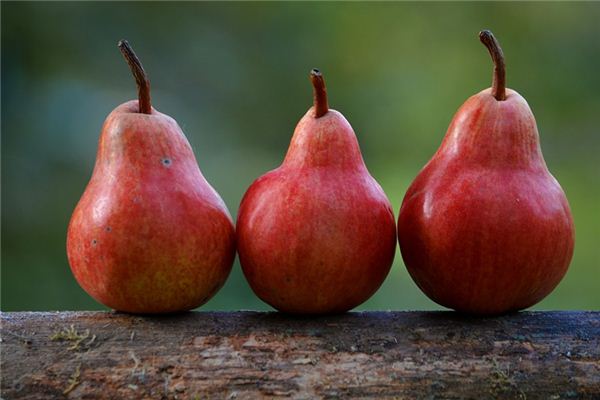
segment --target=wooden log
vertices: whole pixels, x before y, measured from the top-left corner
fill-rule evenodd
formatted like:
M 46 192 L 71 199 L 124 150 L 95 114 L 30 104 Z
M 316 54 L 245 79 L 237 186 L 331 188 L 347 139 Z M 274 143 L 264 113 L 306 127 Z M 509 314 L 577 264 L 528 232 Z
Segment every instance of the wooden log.
M 61 398 L 110 399 L 248 399 L 269 397 L 307 399 L 319 398 L 496 399 L 600 399 L 600 312 L 525 312 L 494 318 L 472 318 L 449 312 L 365 312 L 323 317 L 293 317 L 275 313 L 243 312 L 192 312 L 169 316 L 142 317 L 110 312 L 26 312 L 22 313 L 2 313 L 1 342 L 2 399 L 42 399 Z

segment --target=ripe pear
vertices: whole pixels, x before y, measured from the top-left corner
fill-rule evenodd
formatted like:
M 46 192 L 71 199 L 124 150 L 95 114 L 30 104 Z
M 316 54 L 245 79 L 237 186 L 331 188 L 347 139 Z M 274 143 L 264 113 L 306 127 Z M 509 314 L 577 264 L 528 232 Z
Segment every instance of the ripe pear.
M 215 294 L 224 283 L 231 269 L 235 254 L 235 236 L 233 222 L 223 201 L 202 175 L 190 145 L 176 121 L 151 107 L 149 81 L 137 57 L 126 41 L 120 41 L 119 46 L 130 66 L 139 89 L 139 99 L 127 102 L 114 109 L 107 118 L 102 129 L 93 175 L 73 213 L 68 229 L 67 242 L 68 259 L 74 276 L 85 291 L 100 303 L 116 310 L 134 313 L 165 313 L 189 310 L 203 304 Z
M 257 179 L 248 189 L 241 202 L 237 222 L 238 251 L 243 271 L 252 289 L 264 301 L 280 311 L 301 314 L 318 314 L 343 312 L 362 304 L 380 287 L 392 265 L 396 244 L 395 220 L 391 206 L 381 187 L 370 175 L 364 163 L 354 131 L 342 114 L 328 108 L 326 91 L 322 74 L 316 69 L 310 75 L 314 90 L 314 104 L 297 125 L 286 156 L 281 166 Z
M 554 289 L 567 271 L 574 250 L 574 224 L 567 199 L 558 181 L 549 173 L 541 151 L 536 122 L 528 104 L 520 94 L 505 87 L 505 66 L 503 52 L 491 32 L 482 30 L 479 38 L 488 49 L 495 65 L 492 86 L 469 98 L 456 113 L 439 149 L 414 180 L 404 197 L 398 221 L 398 237 L 404 262 L 411 276 L 424 293 L 439 304 L 465 313 L 489 315 L 519 310 L 536 304 Z

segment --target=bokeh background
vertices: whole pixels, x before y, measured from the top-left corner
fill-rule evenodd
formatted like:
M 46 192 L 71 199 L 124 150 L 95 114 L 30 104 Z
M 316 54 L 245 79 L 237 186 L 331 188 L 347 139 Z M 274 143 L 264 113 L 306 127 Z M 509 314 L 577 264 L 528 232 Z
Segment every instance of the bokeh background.
M 240 199 L 252 180 L 281 163 L 297 121 L 312 103 L 308 71 L 317 66 L 325 73 L 331 107 L 342 111 L 355 128 L 368 168 L 390 197 L 396 216 L 407 186 L 437 148 L 455 111 L 469 96 L 491 85 L 492 65 L 488 54 L 477 38 L 478 30 L 489 27 L 499 39 L 506 55 L 508 86 L 519 91 L 528 101 L 536 115 L 546 162 L 566 191 L 574 213 L 577 234 L 575 254 L 569 272 L 558 288 L 535 308 L 540 309 L 600 309 L 600 169 L 598 159 L 600 143 L 600 3 L 102 3 L 1 3 L 2 252 L 1 310 L 103 309 L 79 287 L 70 272 L 65 253 L 65 234 L 70 215 L 91 175 L 99 132 L 105 116 L 121 102 L 137 97 L 133 79 L 115 44 L 126 37 L 139 55 L 152 81 L 153 106 L 178 120 L 191 143 L 204 174 L 221 195 L 235 218 Z M 434 309 L 439 308 L 421 293 L 406 273 L 398 250 L 393 268 L 381 290 L 360 309 Z M 203 310 L 269 309 L 250 292 L 237 261 L 226 285 Z

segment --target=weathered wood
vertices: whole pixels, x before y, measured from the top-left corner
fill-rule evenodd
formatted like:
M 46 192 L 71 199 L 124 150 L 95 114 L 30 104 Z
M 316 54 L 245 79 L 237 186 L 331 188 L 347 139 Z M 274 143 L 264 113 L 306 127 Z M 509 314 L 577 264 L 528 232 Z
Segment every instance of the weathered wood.
M 495 318 L 470 318 L 449 312 L 380 312 L 350 313 L 338 316 L 301 318 L 272 313 L 243 312 L 227 313 L 186 313 L 172 316 L 142 317 L 108 312 L 64 312 L 60 313 L 2 313 L 2 399 L 97 398 L 216 398 L 239 399 L 263 397 L 289 398 L 349 398 L 353 397 L 483 399 L 509 398 L 546 399 L 600 399 L 600 312 L 526 312 Z

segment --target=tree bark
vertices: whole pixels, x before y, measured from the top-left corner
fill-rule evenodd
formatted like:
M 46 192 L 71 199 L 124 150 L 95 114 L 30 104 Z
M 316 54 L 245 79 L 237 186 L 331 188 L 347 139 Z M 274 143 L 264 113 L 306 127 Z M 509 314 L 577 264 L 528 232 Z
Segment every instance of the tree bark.
M 111 312 L 1 313 L 1 372 L 2 399 L 50 399 L 55 398 L 122 399 L 250 399 L 267 397 L 304 399 L 323 398 L 492 399 L 600 399 L 600 312 L 525 312 L 494 318 L 472 318 L 449 312 L 365 312 L 323 317 L 293 317 L 275 313 L 243 312 L 191 312 L 168 316 L 141 317 Z

